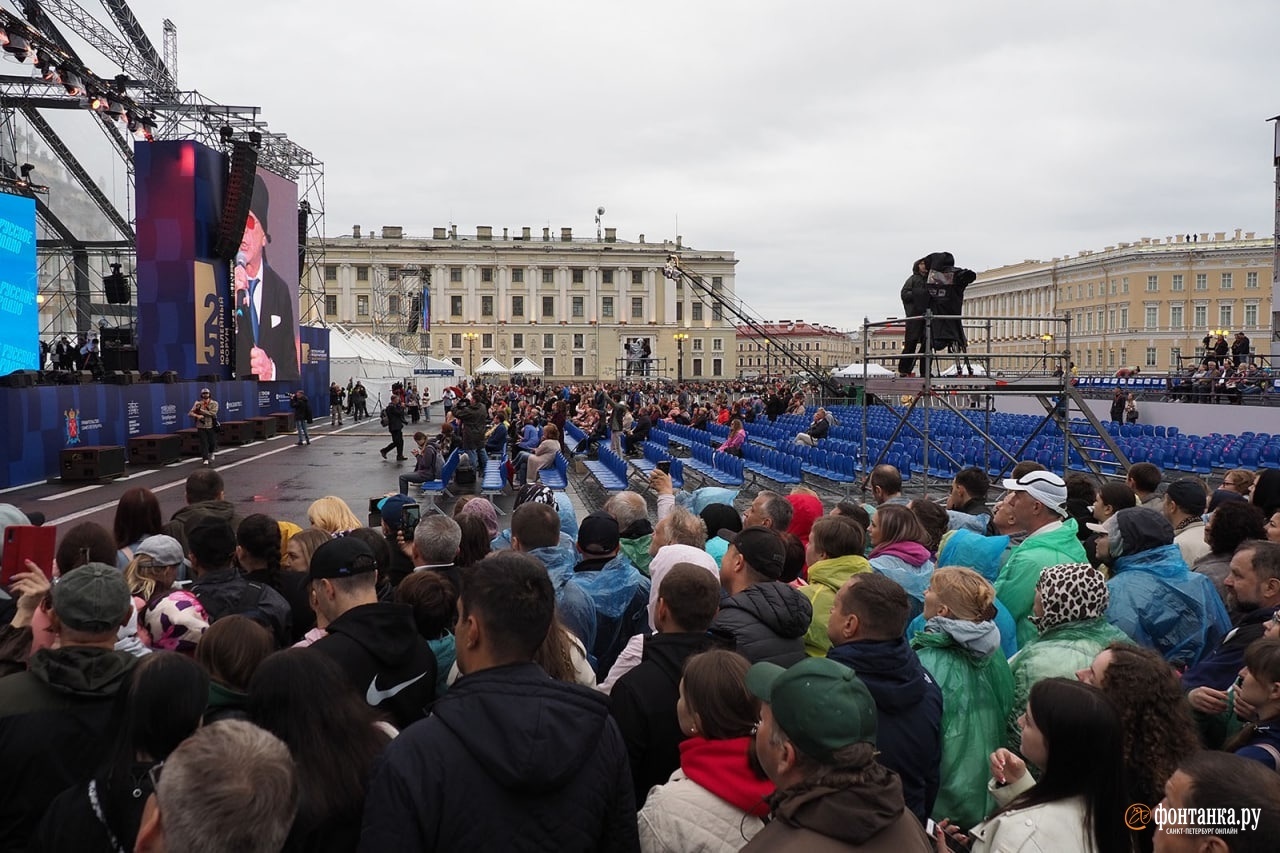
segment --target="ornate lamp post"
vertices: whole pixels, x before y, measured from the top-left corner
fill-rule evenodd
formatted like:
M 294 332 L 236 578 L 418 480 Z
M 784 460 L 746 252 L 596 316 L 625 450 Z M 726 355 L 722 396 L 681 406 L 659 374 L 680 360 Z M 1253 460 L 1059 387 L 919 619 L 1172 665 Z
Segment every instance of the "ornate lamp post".
M 473 385 L 475 382 L 475 371 L 476 367 L 475 360 L 475 347 L 477 339 L 480 337 L 479 333 L 473 332 L 465 332 L 462 337 L 468 342 L 469 360 L 469 373 L 472 377 Z
M 689 339 L 688 333 L 678 332 L 673 335 L 674 340 L 676 341 L 678 350 L 677 363 L 677 383 L 683 383 L 683 366 L 684 342 Z

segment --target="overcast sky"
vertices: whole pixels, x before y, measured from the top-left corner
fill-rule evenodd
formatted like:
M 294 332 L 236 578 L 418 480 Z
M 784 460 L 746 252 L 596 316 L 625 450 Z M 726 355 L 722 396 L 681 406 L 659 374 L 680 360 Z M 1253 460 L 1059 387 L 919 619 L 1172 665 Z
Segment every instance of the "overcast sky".
M 902 312 L 896 295 L 914 257 L 944 249 L 975 270 L 1153 236 L 1202 231 L 1273 230 L 1270 116 L 1280 112 L 1280 4 L 1272 0 L 1079 0 L 1071 4 L 937 0 L 908 3 L 652 0 L 648 2 L 462 3 L 229 0 L 207 3 L 130 0 L 134 12 L 159 48 L 165 15 L 179 27 L 178 83 L 223 103 L 261 105 L 264 119 L 325 161 L 327 234 L 391 224 L 425 236 L 433 226 L 553 227 L 591 234 L 597 205 L 622 239 L 683 237 L 687 246 L 736 252 L 738 293 L 759 316 L 828 322 L 847 328 Z

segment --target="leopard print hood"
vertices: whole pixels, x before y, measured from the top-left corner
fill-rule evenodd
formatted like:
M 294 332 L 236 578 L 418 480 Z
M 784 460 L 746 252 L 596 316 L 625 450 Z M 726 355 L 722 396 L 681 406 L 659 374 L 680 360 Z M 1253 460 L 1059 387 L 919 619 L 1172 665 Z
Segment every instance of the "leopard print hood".
M 1063 624 L 1097 618 L 1104 615 L 1109 605 L 1109 592 L 1104 576 L 1087 563 L 1068 563 L 1048 567 L 1042 573 L 1036 587 L 1044 612 L 1042 617 L 1033 615 L 1028 618 L 1042 633 Z

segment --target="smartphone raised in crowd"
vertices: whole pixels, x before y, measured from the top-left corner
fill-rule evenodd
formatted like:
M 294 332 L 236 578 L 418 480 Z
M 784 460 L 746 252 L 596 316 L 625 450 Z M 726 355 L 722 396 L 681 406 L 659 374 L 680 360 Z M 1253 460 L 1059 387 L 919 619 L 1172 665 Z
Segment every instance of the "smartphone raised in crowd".
M 665 474 L 670 475 L 671 462 L 668 460 L 661 460 L 656 463 L 656 467 Z
M 51 571 L 55 554 L 56 526 L 16 525 L 5 527 L 3 533 L 3 556 L 0 568 L 0 585 L 9 586 L 15 574 L 26 572 L 25 561 L 30 560 L 47 574 Z
M 412 540 L 415 531 L 421 519 L 421 510 L 419 505 L 415 504 L 405 505 L 402 511 L 401 522 L 401 530 L 405 541 L 408 542 Z

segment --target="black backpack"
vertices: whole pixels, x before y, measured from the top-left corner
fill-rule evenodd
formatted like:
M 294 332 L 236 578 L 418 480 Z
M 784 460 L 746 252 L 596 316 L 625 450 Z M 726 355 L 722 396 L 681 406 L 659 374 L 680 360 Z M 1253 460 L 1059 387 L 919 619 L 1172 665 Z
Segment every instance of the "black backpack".
M 475 464 L 470 456 L 466 454 L 461 454 L 454 473 L 454 481 L 459 485 L 473 485 L 476 481 L 477 476 L 476 471 Z

